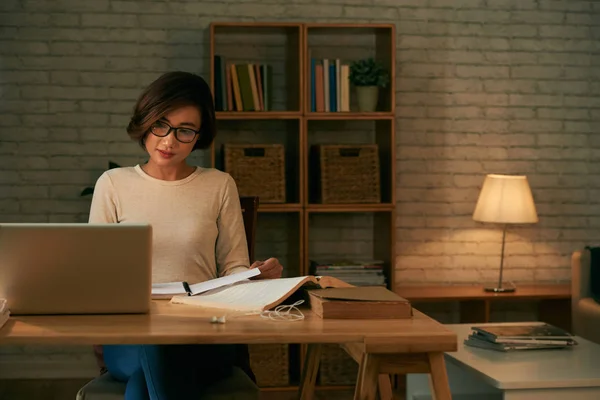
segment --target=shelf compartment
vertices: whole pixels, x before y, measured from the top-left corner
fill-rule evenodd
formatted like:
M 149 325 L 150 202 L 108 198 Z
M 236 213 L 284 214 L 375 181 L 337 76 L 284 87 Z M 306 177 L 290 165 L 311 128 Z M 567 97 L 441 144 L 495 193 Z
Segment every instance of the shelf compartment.
M 384 211 L 358 211 L 351 213 L 337 211 L 323 212 L 307 212 L 305 218 L 305 274 L 314 274 L 316 266 L 320 264 L 345 262 L 360 263 L 376 261 L 382 266 L 387 288 L 390 289 L 394 287 L 394 253 L 395 227 L 395 213 L 393 209 Z
M 305 183 L 305 190 L 308 195 L 308 206 L 322 203 L 320 191 L 320 176 L 318 160 L 311 158 L 311 149 L 314 145 L 325 144 L 346 144 L 351 145 L 376 144 L 378 149 L 380 193 L 380 204 L 395 204 L 395 194 L 393 189 L 395 177 L 393 173 L 395 162 L 395 138 L 394 129 L 395 123 L 394 119 L 335 120 L 329 119 L 318 119 L 316 120 L 308 120 L 306 124 L 307 151 L 306 168 L 306 174 L 308 178 Z M 335 203 L 339 208 L 347 208 L 347 203 Z
M 216 168 L 228 172 L 225 168 L 223 145 L 227 143 L 242 144 L 250 146 L 258 144 L 279 144 L 284 146 L 285 178 L 285 203 L 270 203 L 260 200 L 260 193 L 245 194 L 240 191 L 240 195 L 259 195 L 259 210 L 271 207 L 279 209 L 287 207 L 295 207 L 294 205 L 301 204 L 301 182 L 300 178 L 301 164 L 301 123 L 299 119 L 264 120 L 260 119 L 246 120 L 232 119 L 234 120 L 217 120 L 217 127 L 218 133 L 213 144 L 212 163 Z
M 283 112 L 302 112 L 302 98 L 303 76 L 300 69 L 303 64 L 302 37 L 302 24 L 298 23 L 211 23 L 210 28 L 210 61 L 211 79 L 210 84 L 214 94 L 218 112 L 235 113 L 277 114 Z M 242 99 L 241 111 L 235 106 L 236 92 L 231 84 L 233 76 L 238 75 L 238 81 L 241 85 L 238 99 Z M 255 68 L 232 71 L 226 67 L 231 64 L 240 66 L 249 64 L 268 67 L 258 72 Z M 258 80 L 266 82 L 266 86 L 261 89 Z M 254 83 L 257 90 L 252 89 Z
M 395 109 L 395 24 L 331 24 L 309 23 L 304 26 L 305 32 L 304 79 L 304 108 L 308 116 L 318 109 L 312 88 L 317 86 L 317 78 L 313 78 L 312 68 L 313 60 L 316 64 L 327 68 L 323 61 L 332 62 L 336 65 L 336 60 L 339 60 L 339 65 L 350 65 L 353 61 L 366 58 L 372 58 L 381 63 L 389 75 L 389 82 L 387 86 L 379 89 L 377 112 L 384 112 L 393 113 Z M 349 92 L 349 110 L 353 112 L 358 111 L 358 105 L 356 99 L 356 88 L 349 83 L 346 87 Z M 341 89 L 337 91 L 338 85 L 327 86 L 323 81 L 323 92 L 326 86 L 335 90 L 336 98 L 343 97 Z M 345 81 L 337 69 L 333 75 L 335 81 Z M 334 101 L 336 107 L 338 102 Z M 328 103 L 325 98 L 324 103 Z
M 260 213 L 257 220 L 256 238 L 255 251 L 257 260 L 265 260 L 272 257 L 278 258 L 283 267 L 282 277 L 290 277 L 301 276 L 302 259 L 301 248 L 300 244 L 303 236 L 303 231 L 302 216 L 300 212 L 291 212 L 267 213 Z

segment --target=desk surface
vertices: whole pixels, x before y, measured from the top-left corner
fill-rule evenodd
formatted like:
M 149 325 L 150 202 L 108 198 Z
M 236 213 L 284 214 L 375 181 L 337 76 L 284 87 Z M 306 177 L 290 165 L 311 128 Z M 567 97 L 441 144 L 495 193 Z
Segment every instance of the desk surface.
M 55 316 L 13 316 L 0 331 L 0 345 L 57 344 L 158 344 L 225 343 L 339 343 L 362 342 L 369 353 L 451 351 L 457 348 L 456 334 L 443 325 L 415 310 L 413 319 L 383 320 L 345 320 L 323 319 L 304 309 L 305 319 L 301 321 L 273 321 L 257 315 L 229 315 L 225 324 L 210 324 L 211 312 L 192 306 L 171 304 L 167 301 L 152 301 L 151 313 L 143 315 L 77 315 Z
M 457 333 L 459 342 L 458 351 L 446 353 L 449 361 L 455 363 L 476 373 L 493 386 L 502 389 L 521 389 L 600 386 L 600 367 L 598 363 L 600 356 L 600 346 L 577 336 L 578 345 L 572 348 L 507 352 L 507 353 L 464 346 L 463 341 L 470 334 L 472 324 L 446 325 Z M 475 324 L 482 327 L 487 324 Z
M 567 299 L 571 297 L 570 284 L 539 284 L 537 285 L 517 285 L 515 292 L 501 293 L 486 292 L 482 286 L 478 285 L 468 285 L 411 286 L 397 286 L 395 292 L 399 295 L 411 301 L 476 300 L 482 300 L 502 298 L 503 299 Z

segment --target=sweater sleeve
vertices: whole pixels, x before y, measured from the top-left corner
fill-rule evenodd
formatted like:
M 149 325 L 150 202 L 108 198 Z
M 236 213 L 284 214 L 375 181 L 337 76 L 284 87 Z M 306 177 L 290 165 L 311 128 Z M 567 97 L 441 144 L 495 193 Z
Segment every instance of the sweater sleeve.
M 107 170 L 98 179 L 94 188 L 94 192 L 91 204 L 88 223 L 118 223 L 118 202 L 116 192 Z
M 223 276 L 238 272 L 241 272 L 249 268 L 249 259 L 247 243 L 238 191 L 235 182 L 228 173 L 227 177 L 217 223 L 218 233 L 216 244 L 217 271 L 219 276 Z

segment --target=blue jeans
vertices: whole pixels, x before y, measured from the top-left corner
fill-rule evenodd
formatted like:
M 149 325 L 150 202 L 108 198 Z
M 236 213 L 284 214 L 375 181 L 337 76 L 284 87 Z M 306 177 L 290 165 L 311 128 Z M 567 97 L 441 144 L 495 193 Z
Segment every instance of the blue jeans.
M 167 400 L 198 397 L 203 388 L 218 380 L 225 378 L 230 375 L 235 361 L 235 348 L 231 345 L 103 345 L 104 362 L 110 374 L 116 379 L 127 383 L 126 387 L 125 400 Z

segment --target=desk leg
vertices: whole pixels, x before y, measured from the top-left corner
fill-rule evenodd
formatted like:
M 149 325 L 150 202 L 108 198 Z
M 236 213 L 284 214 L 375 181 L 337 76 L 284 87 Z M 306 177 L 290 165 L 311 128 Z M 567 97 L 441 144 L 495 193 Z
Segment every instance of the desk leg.
M 320 344 L 308 344 L 307 355 L 305 361 L 299 388 L 298 398 L 301 400 L 312 400 L 314 396 L 316 380 L 318 372 L 321 355 L 322 345 Z
M 376 400 L 379 371 L 379 367 L 377 359 L 375 355 L 366 353 L 363 353 L 359 367 L 358 377 L 355 391 L 354 400 Z
M 428 357 L 430 368 L 430 374 L 432 387 L 432 391 L 435 400 L 451 400 L 451 395 L 447 373 L 443 353 L 430 353 Z
M 379 400 L 393 400 L 393 393 L 392 386 L 389 374 L 379 374 L 378 380 L 379 396 Z

